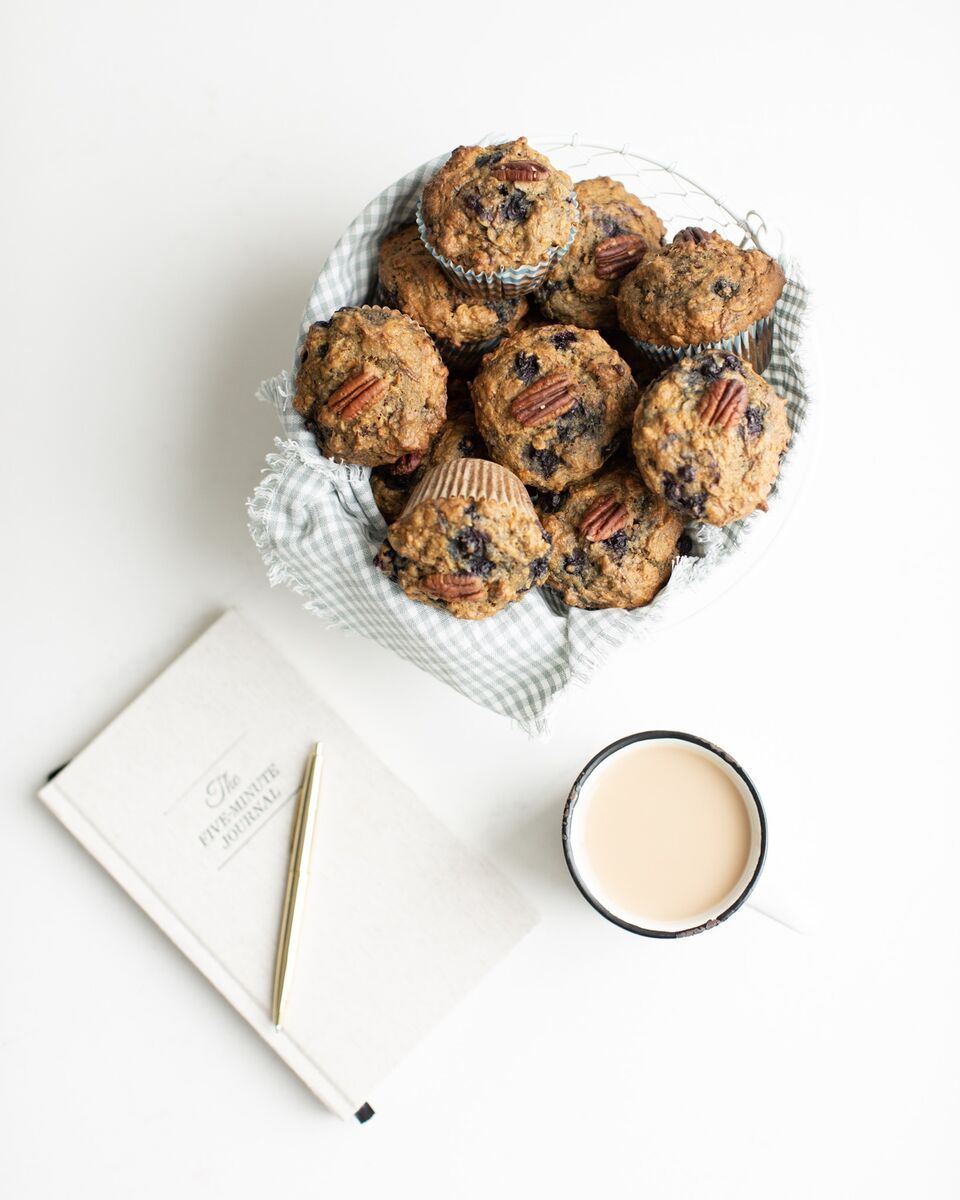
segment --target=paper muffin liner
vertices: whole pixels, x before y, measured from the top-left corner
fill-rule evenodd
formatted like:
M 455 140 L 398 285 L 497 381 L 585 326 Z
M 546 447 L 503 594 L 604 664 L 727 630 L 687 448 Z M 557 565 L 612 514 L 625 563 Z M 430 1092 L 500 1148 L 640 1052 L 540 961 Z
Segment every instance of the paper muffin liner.
M 765 317 L 755 322 L 745 330 L 730 338 L 719 341 L 679 347 L 665 347 L 631 338 L 635 346 L 650 360 L 666 368 L 686 357 L 712 350 L 722 350 L 732 352 L 749 362 L 758 374 L 762 374 L 769 364 L 771 359 L 775 318 L 772 312 Z
M 498 334 L 492 338 L 458 344 L 431 333 L 427 330 L 445 362 L 452 370 L 469 371 L 478 366 L 484 355 L 488 353 L 497 346 L 506 334 Z M 374 306 L 396 308 L 391 302 L 393 298 L 378 276 L 373 301 Z M 396 311 L 403 311 L 397 307 Z
M 555 265 L 565 256 L 573 242 L 579 223 L 579 205 L 574 195 L 573 200 L 575 215 L 567 241 L 563 246 L 551 249 L 544 260 L 535 264 L 503 269 L 493 272 L 477 272 L 463 268 L 441 254 L 433 247 L 428 238 L 422 212 L 422 193 L 416 208 L 416 222 L 423 244 L 454 285 L 467 294 L 485 298 L 501 298 L 514 299 L 537 290 L 543 283 Z
M 515 505 L 539 523 L 539 517 L 524 486 L 516 476 L 506 468 L 486 460 L 466 458 L 449 462 L 430 469 L 413 489 L 399 519 L 403 519 L 423 502 L 450 497 L 463 497 L 471 500 L 494 499 Z

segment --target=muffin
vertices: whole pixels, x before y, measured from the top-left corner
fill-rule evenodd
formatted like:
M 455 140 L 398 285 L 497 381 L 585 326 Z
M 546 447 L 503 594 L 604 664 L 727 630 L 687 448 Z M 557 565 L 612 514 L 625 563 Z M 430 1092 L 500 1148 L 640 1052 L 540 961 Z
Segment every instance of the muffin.
M 471 406 L 450 416 L 423 456 L 405 456 L 395 464 L 373 468 L 370 480 L 374 498 L 379 510 L 389 525 L 399 517 L 409 498 L 411 492 L 430 468 L 458 459 L 486 457 L 486 449 L 478 431 Z
M 394 462 L 403 456 L 423 454 L 445 420 L 447 370 L 428 334 L 405 314 L 378 306 L 340 308 L 329 321 L 316 322 L 309 328 L 302 351 L 293 404 L 315 436 L 320 453 L 370 467 Z
M 767 368 L 772 346 L 772 311 L 784 287 L 785 277 L 778 263 L 758 249 L 742 250 L 716 233 L 692 227 L 676 233 L 670 245 L 643 260 L 621 283 L 617 303 L 620 324 L 649 355 L 667 364 L 694 350 L 715 346 L 731 350 L 749 359 L 758 371 Z
M 525 484 L 555 493 L 597 471 L 615 451 L 630 420 L 638 399 L 638 389 L 624 360 L 594 331 L 560 324 L 524 330 L 505 340 L 487 356 L 471 387 L 479 428 L 493 459 L 514 471 Z
M 554 263 L 566 252 L 574 236 L 578 218 L 577 203 L 570 176 L 552 166 L 549 160 L 520 139 L 494 146 L 458 147 L 426 185 L 417 212 L 417 224 L 424 243 L 456 285 L 471 294 L 513 297 L 533 291 L 543 280 Z
M 626 466 L 615 466 L 588 480 L 572 486 L 562 507 L 553 515 L 544 517 L 544 527 L 552 540 L 547 585 L 557 591 L 566 604 L 582 608 L 635 608 L 649 603 L 669 577 L 683 525 L 679 516 L 649 491 L 635 471 Z
M 680 514 L 722 527 L 759 509 L 765 511 L 767 496 L 779 473 L 780 462 L 791 437 L 785 402 L 743 359 L 725 351 L 708 351 L 682 360 L 652 383 L 642 396 L 635 415 L 632 442 L 637 465 L 646 484 Z
M 542 583 L 547 573 L 549 541 L 520 482 L 506 470 L 490 462 L 467 459 L 432 468 L 415 488 L 401 517 L 391 526 L 374 562 L 412 599 L 444 610 L 461 619 L 481 619 L 491 616 Z
M 622 184 L 606 176 L 579 182 L 575 188 L 580 214 L 578 229 L 569 251 L 555 267 L 536 295 L 545 314 L 554 321 L 589 328 L 604 329 L 617 327 L 616 297 L 622 279 L 647 255 L 660 248 L 666 229 L 655 212 L 626 190 Z
M 464 370 L 476 366 L 485 352 L 493 348 L 503 335 L 513 332 L 527 312 L 528 302 L 522 297 L 511 299 L 503 297 L 470 297 L 454 286 L 421 241 L 417 228 L 411 224 L 384 238 L 379 252 L 379 275 L 384 303 L 405 313 L 425 328 L 433 338 L 444 359 L 451 368 Z

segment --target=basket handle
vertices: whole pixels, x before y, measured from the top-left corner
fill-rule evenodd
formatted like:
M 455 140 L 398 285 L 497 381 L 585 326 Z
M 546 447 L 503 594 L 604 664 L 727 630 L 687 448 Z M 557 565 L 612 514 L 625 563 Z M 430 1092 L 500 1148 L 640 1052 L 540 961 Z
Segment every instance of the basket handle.
M 776 258 L 782 258 L 785 250 L 785 236 L 782 229 L 775 227 L 769 227 L 761 215 L 755 210 L 750 209 L 742 219 L 742 224 L 757 247 L 770 256 Z

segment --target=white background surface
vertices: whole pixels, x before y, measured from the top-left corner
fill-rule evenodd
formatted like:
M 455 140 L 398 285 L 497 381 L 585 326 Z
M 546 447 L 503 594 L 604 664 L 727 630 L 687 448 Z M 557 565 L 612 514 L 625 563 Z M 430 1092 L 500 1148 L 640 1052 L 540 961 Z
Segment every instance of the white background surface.
M 675 7 L 414 6 L 171 4 L 4 4 L 0 56 L 2 100 L 3 560 L 3 774 L 0 815 L 0 1190 L 5 1196 L 568 1197 L 955 1197 L 960 1189 L 955 731 L 956 603 L 952 566 L 958 426 L 956 240 L 950 173 L 956 114 L 956 11 L 946 3 L 769 6 Z M 739 209 L 754 207 L 785 228 L 815 292 L 823 432 L 805 492 L 780 537 L 747 578 L 708 610 L 617 657 L 560 711 L 551 741 L 537 745 L 376 646 L 325 631 L 288 591 L 269 591 L 242 512 L 276 428 L 251 397 L 258 380 L 288 365 L 304 297 L 340 230 L 374 193 L 417 162 L 493 128 L 573 130 L 674 162 Z M 43 774 L 75 751 L 224 607 L 239 605 L 458 833 L 494 857 L 542 911 L 542 926 L 385 1086 L 368 1127 L 343 1126 L 325 1112 L 32 797 Z M 611 738 L 646 727 L 689 728 L 726 746 L 752 773 L 766 801 L 772 842 L 756 903 L 802 932 L 747 911 L 717 932 L 669 945 L 633 938 L 600 920 L 567 880 L 558 843 L 562 795 L 581 763 Z

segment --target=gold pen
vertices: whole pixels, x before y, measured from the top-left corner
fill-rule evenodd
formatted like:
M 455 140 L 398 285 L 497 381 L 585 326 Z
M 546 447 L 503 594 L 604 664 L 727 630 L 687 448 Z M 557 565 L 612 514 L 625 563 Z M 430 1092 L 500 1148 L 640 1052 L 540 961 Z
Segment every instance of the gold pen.
M 278 1030 L 281 1026 L 284 1006 L 292 973 L 303 915 L 304 903 L 309 879 L 310 863 L 316 820 L 316 814 L 323 763 L 322 744 L 316 743 L 307 762 L 294 817 L 291 850 L 275 969 L 272 1014 L 273 1023 Z

